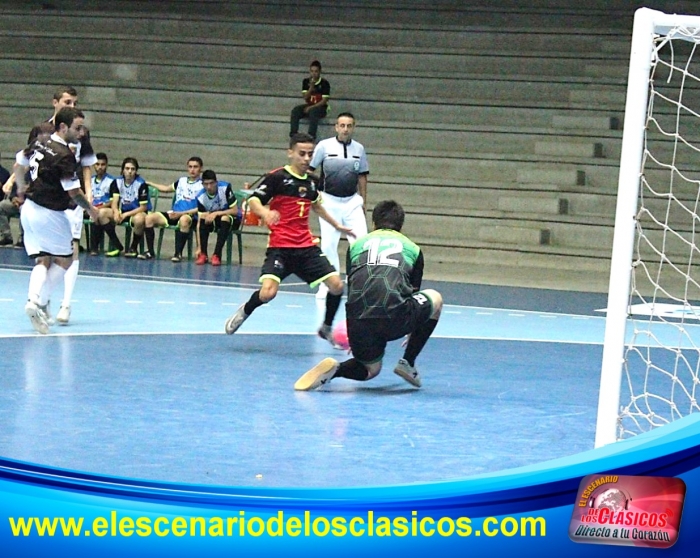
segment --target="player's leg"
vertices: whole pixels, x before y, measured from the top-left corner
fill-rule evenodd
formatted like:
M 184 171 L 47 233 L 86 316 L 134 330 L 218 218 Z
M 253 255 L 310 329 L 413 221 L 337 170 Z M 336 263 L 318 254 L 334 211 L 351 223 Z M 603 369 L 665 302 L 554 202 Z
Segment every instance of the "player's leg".
M 415 361 L 429 339 L 437 325 L 443 305 L 441 294 L 431 288 L 415 293 L 410 300 L 414 308 L 413 320 L 415 325 L 409 336 L 403 358 L 399 359 L 394 372 L 416 387 L 420 387 L 421 381 L 418 371 L 415 366 Z
M 308 133 L 312 138 L 316 139 L 318 126 L 321 119 L 325 117 L 327 111 L 325 106 L 323 107 L 319 107 L 313 108 L 308 111 L 306 115 L 309 121 Z
M 335 269 L 340 271 L 340 265 L 338 253 L 338 246 L 341 235 L 341 233 L 325 220 L 319 218 L 319 224 L 321 236 L 321 249 Z M 342 210 L 341 204 L 337 202 L 335 197 L 322 193 L 324 209 L 337 221 L 344 225 L 341 214 Z M 317 298 L 325 299 L 328 292 L 327 286 L 323 282 L 319 287 L 317 294 Z
M 138 251 L 145 234 L 146 220 L 147 214 L 144 212 L 134 214 L 130 218 L 130 225 L 132 229 L 132 235 L 131 244 L 128 251 L 132 258 L 134 253 L 138 257 Z
M 304 109 L 306 105 L 296 105 L 292 110 L 290 116 L 290 137 L 295 134 L 299 131 L 299 124 L 300 120 L 304 117 Z
M 261 288 L 253 293 L 248 301 L 239 307 L 235 313 L 229 317 L 225 324 L 225 332 L 230 335 L 236 332 L 245 320 L 252 314 L 254 310 L 274 299 L 278 291 L 279 285 L 283 279 L 289 275 L 286 264 L 285 252 L 279 249 L 272 248 L 268 248 L 265 260 L 261 269 L 261 277 L 260 275 Z
M 223 248 L 228 238 L 233 225 L 233 215 L 224 215 L 216 219 L 218 227 L 216 244 L 214 249 L 214 253 L 211 260 L 212 265 L 217 266 L 221 264 L 221 260 Z
M 170 260 L 174 262 L 180 262 L 182 258 L 182 253 L 189 237 L 189 233 L 193 223 L 193 218 L 189 215 L 182 215 L 177 222 L 179 229 L 175 231 L 175 251 L 174 255 Z
M 200 253 L 195 262 L 198 265 L 203 265 L 207 263 L 208 259 L 208 242 L 210 233 L 213 231 L 213 223 L 206 223 L 203 219 L 199 218 L 197 223 L 196 232 L 198 238 Z
M 343 349 L 333 340 L 332 331 L 332 324 L 341 302 L 344 285 L 338 271 L 333 267 L 328 259 L 318 246 L 314 246 L 297 251 L 293 262 L 289 262 L 292 266 L 288 273 L 294 273 L 313 288 L 322 282 L 326 284 L 329 290 L 326 296 L 326 310 L 323 322 L 318 331 L 318 335 L 329 342 L 335 349 Z
M 146 214 L 144 224 L 144 232 L 147 248 L 147 254 L 154 256 L 156 253 L 154 245 L 155 235 L 155 228 L 166 227 L 168 224 L 168 220 L 166 214 L 162 212 L 153 212 Z M 144 259 L 152 259 L 150 258 L 141 258 Z
M 354 357 L 341 363 L 331 358 L 325 359 L 301 376 L 294 385 L 294 389 L 300 391 L 306 391 L 315 389 L 327 383 L 334 378 L 340 377 L 357 381 L 366 381 L 375 377 L 381 370 L 384 351 L 386 347 L 386 337 L 383 332 L 383 324 L 376 320 L 370 322 L 350 319 L 348 325 L 348 332 L 350 344 Z
M 116 257 L 123 253 L 124 247 L 116 233 L 116 224 L 114 220 L 113 212 L 111 208 L 102 208 L 99 212 L 99 220 L 106 234 L 110 241 L 111 249 L 104 254 L 108 257 Z
M 73 239 L 73 256 L 71 265 L 67 269 L 64 278 L 64 294 L 60 309 L 56 317 L 56 321 L 62 325 L 67 325 L 70 318 L 72 297 L 78 276 L 80 263 L 79 258 L 79 246 L 83 225 L 84 213 L 82 207 L 78 207 L 72 210 L 67 210 L 65 214 L 71 226 Z
M 25 249 L 30 257 L 35 258 L 36 264 L 30 275 L 27 304 L 25 310 L 35 330 L 43 334 L 48 333 L 49 324 L 47 315 L 42 307 L 42 291 L 44 298 L 46 302 L 51 291 L 45 288 L 49 271 L 52 266 L 52 255 L 57 255 L 63 258 L 63 269 L 57 270 L 58 276 L 51 275 L 53 285 L 60 283 L 66 268 L 72 263 L 72 232 L 70 224 L 63 212 L 48 210 L 27 199 L 20 214 L 24 233 Z

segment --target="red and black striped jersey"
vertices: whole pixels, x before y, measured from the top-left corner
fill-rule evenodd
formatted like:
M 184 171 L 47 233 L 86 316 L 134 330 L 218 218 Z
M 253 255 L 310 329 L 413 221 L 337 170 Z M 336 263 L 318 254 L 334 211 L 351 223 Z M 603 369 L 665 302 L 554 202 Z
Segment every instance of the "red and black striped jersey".
M 301 248 L 313 246 L 317 243 L 311 233 L 309 226 L 309 212 L 313 203 L 320 202 L 317 181 L 308 175 L 298 176 L 291 171 L 290 167 L 286 166 L 267 175 L 257 188 L 253 192 L 252 196 L 258 198 L 263 205 L 269 205 L 269 209 L 277 211 L 280 216 L 280 222 L 271 227 L 268 242 L 268 247 L 281 248 Z

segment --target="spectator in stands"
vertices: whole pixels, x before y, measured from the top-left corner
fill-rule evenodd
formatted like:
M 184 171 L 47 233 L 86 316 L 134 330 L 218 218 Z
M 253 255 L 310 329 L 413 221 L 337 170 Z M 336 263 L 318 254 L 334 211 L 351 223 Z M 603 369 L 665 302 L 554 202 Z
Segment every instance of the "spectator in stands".
M 309 77 L 303 79 L 302 86 L 302 95 L 304 100 L 304 104 L 295 106 L 291 112 L 290 137 L 299 131 L 299 122 L 301 118 L 307 118 L 309 122 L 308 134 L 315 140 L 319 121 L 327 115 L 331 87 L 329 83 L 326 79 L 321 77 L 321 64 L 318 60 L 314 60 L 310 66 L 310 73 Z
M 116 233 L 111 201 L 112 195 L 115 188 L 115 177 L 107 173 L 108 163 L 108 156 L 104 153 L 96 153 L 95 173 L 91 180 L 92 204 L 98 211 L 99 216 L 97 222 L 91 223 L 90 250 L 90 255 L 97 255 L 106 232 L 111 242 L 112 250 L 105 253 L 109 257 L 114 257 L 123 252 L 124 248 Z
M 220 266 L 222 250 L 232 228 L 237 230 L 241 222 L 234 192 L 231 184 L 224 181 L 219 181 L 213 170 L 206 170 L 202 175 L 202 181 L 204 188 L 197 198 L 198 212 L 197 227 L 198 243 L 200 251 L 195 263 L 202 266 L 208 262 L 208 237 L 215 229 L 217 232 L 217 240 L 211 262 L 212 266 Z
M 172 209 L 166 212 L 154 212 L 147 215 L 145 225 L 145 234 L 147 245 L 147 251 L 140 255 L 140 259 L 153 259 L 155 252 L 154 247 L 155 227 L 180 226 L 175 235 L 175 254 L 170 260 L 175 263 L 180 262 L 182 258 L 182 252 L 188 239 L 198 210 L 197 199 L 203 188 L 201 174 L 204 163 L 200 157 L 189 157 L 187 164 L 187 175 L 180 178 L 170 185 L 151 184 L 162 193 L 174 193 Z

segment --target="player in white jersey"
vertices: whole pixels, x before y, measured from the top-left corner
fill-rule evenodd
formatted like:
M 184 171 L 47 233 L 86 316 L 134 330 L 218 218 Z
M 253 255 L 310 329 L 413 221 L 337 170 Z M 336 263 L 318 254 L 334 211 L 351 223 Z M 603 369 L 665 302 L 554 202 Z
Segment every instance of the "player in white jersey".
M 197 227 L 198 243 L 200 251 L 195 262 L 198 265 L 204 265 L 209 261 L 208 254 L 208 239 L 211 232 L 217 231 L 217 240 L 211 262 L 212 266 L 220 266 L 223 247 L 229 235 L 231 229 L 237 229 L 241 222 L 234 192 L 231 184 L 227 182 L 218 180 L 214 170 L 205 170 L 202 175 L 203 189 L 197 198 L 198 212 Z

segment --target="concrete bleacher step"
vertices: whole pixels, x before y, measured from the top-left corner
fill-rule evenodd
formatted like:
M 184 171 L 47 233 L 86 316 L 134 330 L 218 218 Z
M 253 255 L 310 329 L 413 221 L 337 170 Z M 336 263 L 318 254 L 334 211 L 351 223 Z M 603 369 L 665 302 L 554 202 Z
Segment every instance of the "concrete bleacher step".
M 299 69 L 265 68 L 205 67 L 181 63 L 155 64 L 121 64 L 92 60 L 82 62 L 44 58 L 31 64 L 19 58 L 0 58 L 0 73 L 11 76 L 13 81 L 29 81 L 37 74 L 52 72 L 60 75 L 68 82 L 85 79 L 85 75 L 93 76 L 93 83 L 109 86 L 141 85 L 146 83 L 155 88 L 175 88 L 190 91 L 231 91 L 231 83 L 274 94 L 288 94 L 299 89 Z M 465 91 L 469 91 L 470 97 L 491 101 L 524 103 L 539 105 L 558 102 L 560 106 L 567 106 L 569 102 L 577 103 L 575 94 L 578 90 L 590 91 L 590 78 L 570 79 L 559 81 L 546 77 L 530 76 L 514 78 L 507 76 L 440 75 L 424 72 L 423 76 L 412 70 L 405 75 L 386 75 L 376 80 L 358 79 L 365 74 L 347 71 L 340 74 L 325 74 L 334 86 L 346 99 L 384 99 L 398 101 L 416 101 L 439 98 L 443 102 L 462 99 Z M 615 91 L 600 90 L 596 92 L 609 95 L 611 104 Z M 620 85 L 620 94 L 624 91 Z
M 515 107 L 511 105 L 495 106 L 459 103 L 450 105 L 431 102 L 376 102 L 369 100 L 351 100 L 333 96 L 331 102 L 331 115 L 347 110 L 357 115 L 359 127 L 366 120 L 428 125 L 449 124 L 460 126 L 482 127 L 486 130 L 498 127 L 529 127 L 535 129 L 553 128 L 601 133 L 608 130 L 620 130 L 622 113 L 605 115 L 591 109 L 575 110 L 552 107 Z M 289 94 L 281 96 L 264 96 L 249 94 L 231 94 L 206 91 L 183 91 L 148 89 L 136 86 L 102 87 L 82 80 L 76 83 L 82 110 L 119 113 L 132 112 L 177 117 L 198 115 L 207 118 L 246 118 L 264 122 L 277 119 L 288 120 L 291 108 L 301 97 Z M 8 118 L 22 117 L 22 108 L 40 108 L 47 112 L 51 109 L 50 100 L 55 84 L 47 82 L 23 85 L 4 82 L 0 88 L 0 99 L 4 111 L 14 107 L 18 112 L 14 116 L 7 113 Z
M 625 78 L 627 59 L 620 59 L 618 65 L 611 64 L 610 55 L 577 53 L 570 55 L 530 50 L 497 51 L 460 49 L 449 47 L 443 50 L 378 46 L 371 47 L 355 42 L 345 45 L 334 42 L 324 48 L 323 63 L 326 73 L 335 74 L 345 71 L 366 72 L 359 80 L 376 81 L 377 75 L 392 71 L 409 72 L 423 72 L 427 69 L 440 75 L 548 76 L 559 79 L 594 76 Z M 245 44 L 239 40 L 229 41 L 179 37 L 168 39 L 148 36 L 136 37 L 131 33 L 119 35 L 114 31 L 102 35 L 88 34 L 75 34 L 71 40 L 71 46 L 81 59 L 87 58 L 122 64 L 140 64 L 163 61 L 196 64 L 203 67 L 222 64 L 238 68 L 257 67 L 299 68 L 299 59 L 303 57 L 311 60 L 322 46 L 316 43 L 313 49 L 306 47 L 291 47 L 287 44 L 270 45 L 268 41 L 260 45 L 260 39 Z M 24 33 L 20 36 L 14 33 L 0 32 L 0 51 L 4 56 L 23 55 L 29 51 L 35 56 L 51 56 L 60 51 L 65 40 L 61 33 Z M 610 67 L 622 68 L 618 75 L 611 71 Z M 597 72 L 595 68 L 609 68 L 604 72 Z
M 465 4 L 452 4 L 400 2 L 389 3 L 364 1 L 348 3 L 336 2 L 324 4 L 323 9 L 299 11 L 297 3 L 280 1 L 264 2 L 209 2 L 198 0 L 179 0 L 177 6 L 180 14 L 197 14 L 197 19 L 257 21 L 281 20 L 293 23 L 308 23 L 343 22 L 346 26 L 356 27 L 368 24 L 411 25 L 449 27 L 531 28 L 588 31 L 593 33 L 601 29 L 610 30 L 614 28 L 625 30 L 630 29 L 633 12 L 628 6 L 624 9 L 609 8 L 597 10 L 584 9 L 576 5 L 570 5 L 563 9 L 538 8 L 522 5 L 511 8 Z M 167 2 L 140 2 L 133 0 L 114 0 L 110 2 L 92 0 L 74 0 L 70 7 L 77 12 L 118 13 L 143 16 L 149 15 L 168 14 Z M 9 9 L 47 11 L 47 4 L 38 0 L 29 0 L 22 2 L 15 0 L 6 0 L 3 7 L 7 13 Z

